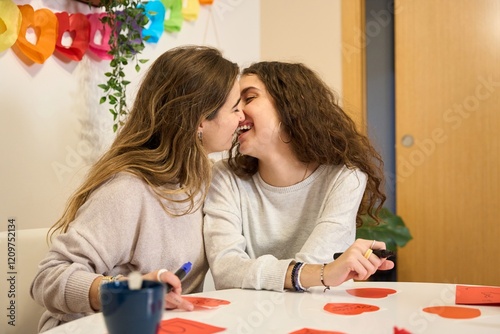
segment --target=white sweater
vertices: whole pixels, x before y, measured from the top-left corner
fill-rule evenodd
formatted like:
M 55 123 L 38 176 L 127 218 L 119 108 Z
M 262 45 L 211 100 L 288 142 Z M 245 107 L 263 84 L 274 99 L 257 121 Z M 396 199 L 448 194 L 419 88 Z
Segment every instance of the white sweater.
M 355 219 L 366 185 L 367 176 L 357 169 L 349 169 L 344 166 L 319 166 L 314 173 L 300 183 L 286 187 L 275 187 L 265 183 L 257 173 L 248 179 L 238 178 L 222 160 L 215 164 L 212 183 L 204 207 L 204 234 L 207 256 L 217 289 L 242 288 L 282 291 L 288 266 L 292 260 L 310 263 L 327 263 L 333 261 L 333 253 L 343 251 L 354 242 L 356 232 Z
M 200 210 L 192 214 L 173 218 L 166 214 L 157 198 L 147 184 L 135 176 L 122 172 L 96 190 L 79 210 L 67 233 L 58 236 L 53 242 L 46 258 L 40 263 L 38 272 L 32 284 L 31 291 L 32 297 L 47 309 L 40 321 L 39 330 L 44 331 L 63 323 L 93 313 L 89 300 L 89 291 L 92 281 L 100 274 L 113 276 L 120 274 L 126 275 L 133 271 L 139 271 L 143 274 L 163 268 L 174 271 L 187 261 L 193 262 L 193 269 L 182 282 L 183 293 L 198 292 L 202 290 L 204 277 L 208 268 L 204 251 L 202 233 L 202 215 Z

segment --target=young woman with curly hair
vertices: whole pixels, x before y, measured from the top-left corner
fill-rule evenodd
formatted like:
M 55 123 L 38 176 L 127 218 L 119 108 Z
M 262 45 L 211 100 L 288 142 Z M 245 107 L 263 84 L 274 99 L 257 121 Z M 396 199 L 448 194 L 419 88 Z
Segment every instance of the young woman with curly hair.
M 334 94 L 315 72 L 302 64 L 275 62 L 259 62 L 243 70 L 240 80 L 242 107 L 246 119 L 239 124 L 238 135 L 228 159 L 217 163 L 214 169 L 214 176 L 204 207 L 204 234 L 207 256 L 217 289 L 235 288 L 262 289 L 281 291 L 285 289 L 301 291 L 313 286 L 336 286 L 349 279 L 366 279 L 378 269 L 391 269 L 394 265 L 392 261 L 379 258 L 371 253 L 375 249 L 386 249 L 383 242 L 355 239 L 357 222 L 363 213 L 373 214 L 383 204 L 385 197 L 381 190 L 382 181 L 382 161 L 366 136 L 358 132 L 354 123 L 339 105 Z M 335 252 L 345 252 L 337 260 L 332 261 Z

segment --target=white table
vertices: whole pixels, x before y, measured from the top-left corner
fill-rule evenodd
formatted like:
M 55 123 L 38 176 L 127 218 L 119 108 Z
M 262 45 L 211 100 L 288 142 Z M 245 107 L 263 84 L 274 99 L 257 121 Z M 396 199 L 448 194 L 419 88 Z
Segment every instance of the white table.
M 223 299 L 232 303 L 213 309 L 189 312 L 179 311 L 165 311 L 163 319 L 169 319 L 179 317 L 226 328 L 225 333 L 289 333 L 304 328 L 336 331 L 348 333 L 375 333 L 392 334 L 395 326 L 413 333 L 465 333 L 469 334 L 500 333 L 500 306 L 479 306 L 455 305 L 455 284 L 384 282 L 347 282 L 324 293 L 321 287 L 313 288 L 305 293 L 244 290 L 235 289 L 205 292 L 191 295 Z M 102 315 L 98 313 L 63 325 L 46 332 L 46 334 L 58 334 L 65 333 L 106 334 L 106 329 Z M 424 307 L 445 305 L 480 308 L 481 316 L 473 319 L 448 319 L 421 311 Z M 322 310 L 326 303 L 368 303 L 380 307 L 379 311 L 353 315 L 337 315 Z M 363 298 L 350 295 L 345 290 L 362 287 L 378 287 L 395 289 L 398 292 L 383 298 Z

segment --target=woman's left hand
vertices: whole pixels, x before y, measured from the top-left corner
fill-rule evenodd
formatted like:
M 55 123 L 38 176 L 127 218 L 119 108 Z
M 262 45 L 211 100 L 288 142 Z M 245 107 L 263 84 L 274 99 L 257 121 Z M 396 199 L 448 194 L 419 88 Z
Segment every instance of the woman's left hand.
M 325 266 L 325 281 L 327 285 L 336 286 L 341 284 L 346 281 L 351 279 L 362 280 L 366 280 L 378 270 L 389 270 L 394 268 L 394 262 L 384 258 L 380 258 L 370 252 L 373 249 L 386 249 L 386 246 L 384 242 L 360 239 L 357 239 L 338 259 Z

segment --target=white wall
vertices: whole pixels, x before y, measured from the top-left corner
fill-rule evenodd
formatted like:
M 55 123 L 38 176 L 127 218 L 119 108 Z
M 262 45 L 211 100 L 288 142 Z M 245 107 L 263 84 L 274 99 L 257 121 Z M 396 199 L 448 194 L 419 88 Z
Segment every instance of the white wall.
M 26 64 L 16 49 L 12 47 L 0 54 L 0 231 L 6 231 L 8 218 L 16 218 L 17 229 L 47 227 L 52 225 L 60 216 L 67 198 L 80 182 L 88 167 L 107 147 L 113 139 L 112 120 L 107 106 L 98 104 L 102 91 L 96 85 L 105 82 L 103 74 L 108 68 L 108 62 L 95 59 L 88 52 L 81 62 L 66 62 L 53 55 L 43 64 Z M 193 22 L 184 21 L 182 30 L 176 34 L 165 33 L 157 44 L 147 44 L 143 57 L 150 60 L 137 75 L 132 68 L 128 69 L 128 77 L 133 80 L 127 93 L 132 100 L 138 82 L 148 65 L 165 50 L 183 44 L 203 44 L 215 46 L 221 49 L 226 57 L 243 66 L 260 59 L 260 0 L 216 0 L 213 6 L 202 6 L 198 19 Z M 30 4 L 34 9 L 47 8 L 54 12 L 83 13 L 98 12 L 100 9 L 91 9 L 85 4 L 69 0 L 41 1 L 14 0 L 17 5 Z
M 326 83 L 341 96 L 342 90 L 342 64 L 341 41 L 341 0 L 309 0 L 305 1 L 293 0 L 266 0 L 261 2 L 261 59 L 266 60 L 278 60 L 296 62 L 302 62 L 317 72 Z

